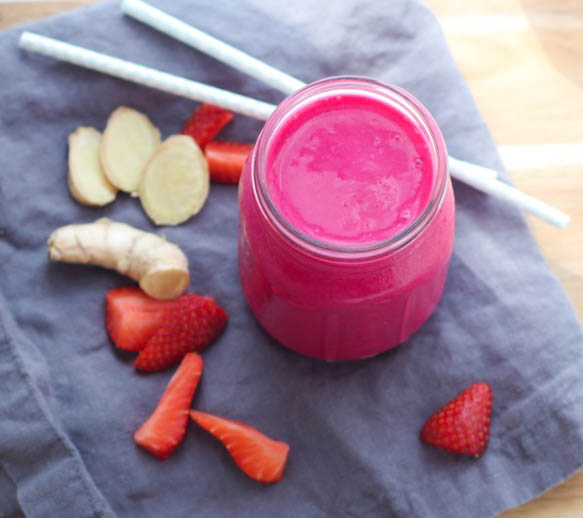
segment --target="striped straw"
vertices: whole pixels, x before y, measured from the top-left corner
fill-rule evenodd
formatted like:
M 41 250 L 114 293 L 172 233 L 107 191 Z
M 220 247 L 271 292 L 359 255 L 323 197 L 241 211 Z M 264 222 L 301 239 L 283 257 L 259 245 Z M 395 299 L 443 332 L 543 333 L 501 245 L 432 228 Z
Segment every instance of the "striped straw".
M 107 74 L 201 102 L 211 103 L 260 120 L 266 120 L 276 108 L 274 105 L 143 66 L 29 32 L 24 32 L 21 36 L 19 44 L 22 48 Z M 452 176 L 484 192 L 504 200 L 543 219 L 561 228 L 565 228 L 570 220 L 569 216 L 546 204 L 529 196 L 506 184 L 495 179 L 490 175 L 478 174 L 471 169 L 478 167 L 470 164 L 472 168 L 456 167 L 449 170 Z M 450 156 L 450 165 L 457 166 Z
M 124 13 L 166 34 L 227 64 L 287 94 L 291 94 L 306 84 L 211 36 L 140 0 L 124 0 L 121 7 Z M 506 201 L 543 219 L 561 228 L 565 228 L 571 219 L 568 215 L 496 179 L 498 175 L 496 171 L 449 156 L 448 164 L 451 176 L 481 191 Z
M 498 180 L 478 175 L 474 175 L 468 174 L 463 168 L 456 171 L 456 178 L 481 191 L 494 197 L 505 201 L 536 216 L 541 219 L 562 229 L 566 228 L 571 219 L 569 215 L 505 183 Z
M 457 179 L 462 181 L 461 176 L 468 177 L 466 176 L 494 179 L 498 178 L 498 174 L 495 170 L 471 163 L 449 156 L 448 159 L 448 165 L 450 174 Z M 462 171 L 462 174 L 458 175 L 458 171 Z
M 266 120 L 276 107 L 271 104 L 177 76 L 139 65 L 57 40 L 25 31 L 21 36 L 19 46 L 24 49 L 32 51 L 57 59 L 153 88 L 198 101 L 211 103 L 242 114 L 261 120 Z

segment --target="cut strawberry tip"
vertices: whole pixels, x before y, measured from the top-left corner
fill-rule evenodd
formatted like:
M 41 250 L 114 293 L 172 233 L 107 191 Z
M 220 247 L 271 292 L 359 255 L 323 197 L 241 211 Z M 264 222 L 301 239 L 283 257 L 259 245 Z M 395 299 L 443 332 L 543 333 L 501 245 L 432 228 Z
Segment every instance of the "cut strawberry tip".
M 252 479 L 264 483 L 278 482 L 282 478 L 290 448 L 287 443 L 271 439 L 252 427 L 236 421 L 191 409 L 190 416 L 197 424 L 210 433 L 222 443 L 239 468 Z
M 196 108 L 181 129 L 181 133 L 189 136 L 193 138 L 200 148 L 204 148 L 234 117 L 233 113 L 220 107 L 204 103 Z
M 176 450 L 184 438 L 188 422 L 188 413 L 192 400 L 201 377 L 204 365 L 201 357 L 196 353 L 187 353 L 180 365 L 170 380 L 153 413 L 139 429 L 134 433 L 134 441 L 139 445 L 154 455 L 160 460 L 165 460 Z

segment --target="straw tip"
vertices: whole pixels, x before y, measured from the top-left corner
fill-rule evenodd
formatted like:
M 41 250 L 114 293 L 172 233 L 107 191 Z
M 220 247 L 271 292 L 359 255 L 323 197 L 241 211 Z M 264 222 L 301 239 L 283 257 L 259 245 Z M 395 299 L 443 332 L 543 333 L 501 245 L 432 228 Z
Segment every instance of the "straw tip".
M 123 12 L 127 14 L 129 13 L 138 6 L 140 6 L 144 3 L 137 0 L 122 0 L 122 2 L 120 6 L 120 8 Z
M 565 230 L 571 221 L 571 216 L 563 213 L 561 216 L 557 221 L 557 226 L 561 229 Z
M 19 40 L 18 41 L 18 46 L 21 48 L 26 48 L 27 42 L 31 41 L 29 40 L 35 35 L 32 33 L 27 31 L 23 31 L 20 36 Z

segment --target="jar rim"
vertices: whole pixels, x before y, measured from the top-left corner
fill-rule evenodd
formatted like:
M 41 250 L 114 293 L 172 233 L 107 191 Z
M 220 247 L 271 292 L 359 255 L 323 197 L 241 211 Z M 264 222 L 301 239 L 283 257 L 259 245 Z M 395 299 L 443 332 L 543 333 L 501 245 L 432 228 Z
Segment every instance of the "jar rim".
M 436 122 L 427 109 L 413 96 L 401 88 L 362 76 L 336 76 L 323 79 L 307 85 L 289 96 L 277 107 L 262 129 L 251 157 L 252 189 L 262 211 L 272 225 L 294 245 L 314 255 L 342 259 L 372 258 L 401 249 L 423 232 L 436 215 L 445 197 L 448 177 L 447 152 L 443 136 Z M 314 239 L 293 226 L 280 212 L 272 201 L 266 181 L 265 165 L 271 139 L 292 115 L 304 105 L 318 95 L 326 96 L 336 94 L 343 92 L 361 93 L 366 92 L 375 96 L 379 100 L 398 104 L 398 108 L 407 111 L 407 115 L 413 116 L 429 146 L 435 170 L 435 175 L 429 199 L 423 211 L 408 225 L 398 233 L 388 239 L 364 245 L 348 246 L 327 243 Z

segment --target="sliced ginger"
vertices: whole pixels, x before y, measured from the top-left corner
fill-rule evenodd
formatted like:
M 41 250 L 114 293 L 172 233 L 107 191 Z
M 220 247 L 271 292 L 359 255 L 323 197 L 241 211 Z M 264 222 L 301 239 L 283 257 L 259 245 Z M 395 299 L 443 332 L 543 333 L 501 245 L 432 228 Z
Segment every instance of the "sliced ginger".
M 69 165 L 68 183 L 71 194 L 79 203 L 94 206 L 102 206 L 114 201 L 118 189 L 108 181 L 101 165 L 100 156 L 101 133 L 92 127 L 78 127 L 68 138 L 69 144 L 68 167 Z
M 141 288 L 151 297 L 162 300 L 176 299 L 185 291 L 190 281 L 187 258 L 179 247 L 154 234 L 143 231 L 126 224 L 112 221 L 106 218 L 101 218 L 93 223 L 87 224 L 69 225 L 61 227 L 52 233 L 48 241 L 49 258 L 53 261 L 96 265 L 115 270 L 139 282 Z
M 110 116 L 103 134 L 100 153 L 103 167 L 106 175 L 110 182 L 121 190 L 134 194 L 137 192 L 144 169 L 146 164 L 160 143 L 160 132 L 151 122 L 147 116 L 131 108 L 119 106 Z
M 209 174 L 207 162 L 202 152 L 190 136 L 183 135 L 173 135 L 164 141 L 156 151 L 146 166 L 139 188 L 139 196 L 143 207 L 147 215 L 158 225 L 175 225 L 180 224 L 199 212 L 207 198 L 209 190 Z

